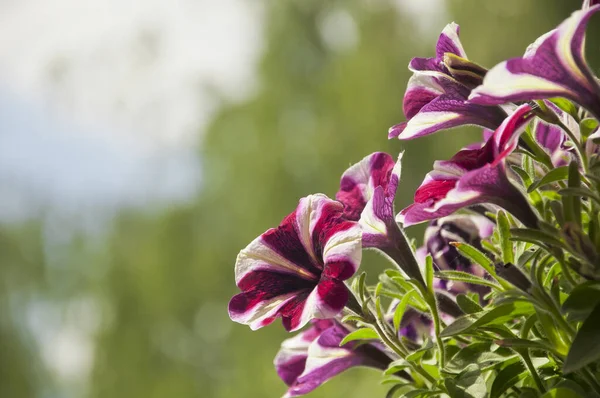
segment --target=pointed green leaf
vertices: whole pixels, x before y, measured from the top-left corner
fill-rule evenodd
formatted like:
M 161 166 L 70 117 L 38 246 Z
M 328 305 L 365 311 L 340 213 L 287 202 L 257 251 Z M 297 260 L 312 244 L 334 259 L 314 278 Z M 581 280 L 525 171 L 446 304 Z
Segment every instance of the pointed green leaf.
M 563 304 L 562 309 L 563 313 L 567 313 L 569 315 L 569 319 L 573 321 L 581 321 L 586 319 L 597 304 L 600 303 L 600 282 L 588 281 L 575 287 L 571 292 L 567 299 Z
M 534 309 L 532 304 L 525 302 L 514 302 L 502 304 L 492 309 L 473 314 L 469 314 L 456 319 L 453 323 L 446 327 L 441 333 L 441 337 L 448 337 L 467 332 L 482 326 L 489 325 L 499 325 L 523 315 L 528 315 L 533 313 Z
M 544 186 L 558 181 L 565 180 L 568 178 L 568 174 L 569 166 L 563 166 L 561 167 L 555 168 L 551 170 L 545 175 L 541 179 L 537 180 L 531 185 L 530 185 L 528 189 L 528 193 L 529 193 L 539 188 Z
M 467 314 L 471 314 L 479 312 L 484 309 L 476 302 L 464 294 L 460 294 L 456 297 L 456 301 L 461 310 Z
M 572 344 L 564 363 L 563 368 L 563 373 L 569 373 L 576 371 L 585 366 L 600 359 L 600 345 L 598 341 L 600 334 L 600 305 L 596 305 L 594 309 L 578 331 Z
M 357 340 L 361 340 L 378 339 L 379 337 L 377 333 L 373 329 L 367 328 L 361 328 L 346 335 L 340 343 L 340 346 L 342 346 L 349 342 Z
M 497 284 L 474 275 L 463 271 L 451 271 L 440 271 L 435 273 L 435 276 L 441 279 L 447 280 L 451 280 L 481 285 L 486 286 L 493 288 L 497 290 L 501 290 L 503 288 Z
M 497 398 L 501 396 L 504 392 L 516 384 L 520 380 L 524 378 L 527 374 L 525 366 L 521 362 L 517 362 L 502 369 L 498 374 L 494 380 L 492 386 L 490 394 L 490 398 Z
M 583 398 L 583 397 L 571 389 L 559 387 L 551 390 L 545 393 L 541 398 Z
M 510 225 L 505 211 L 499 209 L 497 216 L 497 229 L 499 237 L 502 254 L 502 258 L 504 263 L 513 263 L 514 261 L 513 244 L 510 240 Z
M 399 330 L 402 318 L 405 312 L 406 308 L 412 297 L 416 295 L 416 293 L 413 289 L 403 296 L 396 307 L 394 311 L 393 322 L 394 329 L 396 332 Z

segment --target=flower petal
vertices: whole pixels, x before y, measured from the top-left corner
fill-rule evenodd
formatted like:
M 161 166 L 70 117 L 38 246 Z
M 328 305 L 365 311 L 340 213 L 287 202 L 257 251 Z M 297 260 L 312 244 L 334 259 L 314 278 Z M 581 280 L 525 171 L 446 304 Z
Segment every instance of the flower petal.
M 376 152 L 365 157 L 359 162 L 355 164 L 345 171 L 341 178 L 340 189 L 336 195 L 336 199 L 344 204 L 344 211 L 347 218 L 358 221 L 360 214 L 371 197 L 375 188 L 379 186 L 387 187 L 390 180 L 392 170 L 395 165 L 393 158 L 388 154 L 381 152 Z
M 470 90 L 452 79 L 438 79 L 432 76 L 422 76 L 414 75 L 412 84 L 427 82 L 430 87 L 435 83 L 443 86 L 444 93 L 421 107 L 416 115 L 409 119 L 402 132 L 397 137 L 401 139 L 413 139 L 434 133 L 440 130 L 466 125 L 477 125 L 488 128 L 495 129 L 502 123 L 506 116 L 503 110 L 498 107 L 483 106 L 466 101 Z M 411 83 L 409 80 L 409 95 L 405 97 L 405 109 L 417 108 L 421 103 L 413 107 L 406 105 L 407 101 L 417 99 L 424 102 L 427 98 L 423 93 L 424 87 L 419 91 L 414 87 L 410 87 Z
M 303 395 L 312 391 L 335 376 L 352 367 L 359 366 L 368 366 L 383 370 L 392 361 L 382 352 L 373 353 L 378 350 L 370 345 L 361 346 L 356 349 L 354 343 L 349 343 L 341 347 L 339 345 L 348 332 L 343 326 L 337 324 L 321 333 L 320 337 L 309 345 L 305 370 L 287 392 L 286 397 L 293 397 Z
M 291 338 L 287 339 L 282 342 L 281 347 L 274 360 L 274 364 L 277 372 L 281 379 L 289 386 L 293 384 L 296 380 L 304 371 L 310 343 L 317 339 L 323 332 L 334 325 L 334 320 L 318 320 L 313 322 L 311 327 Z
M 472 102 L 485 105 L 495 105 L 510 102 L 526 101 L 561 96 L 568 98 L 578 103 L 600 117 L 600 88 L 585 60 L 584 53 L 584 38 L 586 25 L 592 15 L 600 10 L 600 4 L 587 9 L 576 11 L 556 29 L 540 37 L 526 52 L 523 58 L 515 58 L 501 63 L 490 70 L 487 74 L 482 85 L 474 90 L 469 98 Z

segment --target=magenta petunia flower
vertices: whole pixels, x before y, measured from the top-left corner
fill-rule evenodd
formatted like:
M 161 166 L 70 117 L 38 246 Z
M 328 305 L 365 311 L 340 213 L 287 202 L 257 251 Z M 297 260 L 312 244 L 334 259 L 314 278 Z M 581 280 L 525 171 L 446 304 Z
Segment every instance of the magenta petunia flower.
M 304 395 L 312 391 L 335 376 L 352 367 L 363 366 L 384 370 L 392 361 L 382 348 L 372 344 L 358 344 L 354 342 L 350 342 L 340 347 L 340 343 L 349 332 L 346 327 L 334 320 L 320 320 L 313 323 L 312 327 L 283 342 L 274 362 L 278 374 L 289 387 L 285 397 L 292 397 Z
M 390 128 L 388 138 L 411 139 L 431 134 L 440 130 L 468 124 L 477 125 L 493 129 L 497 128 L 506 116 L 505 112 L 497 106 L 484 106 L 467 101 L 472 89 L 481 83 L 487 70 L 467 60 L 467 56 L 459 39 L 459 25 L 452 23 L 446 26 L 439 37 L 436 47 L 436 56 L 432 58 L 412 58 L 408 68 L 414 73 L 408 83 L 403 102 L 403 108 L 407 121 Z
M 296 210 L 285 218 L 277 228 L 270 229 L 253 241 L 238 254 L 235 269 L 236 284 L 242 292 L 233 297 L 229 304 L 229 315 L 232 320 L 249 326 L 254 330 L 269 324 L 280 316 L 287 331 L 298 330 L 314 318 L 323 319 L 336 316 L 348 302 L 349 292 L 343 281 L 353 276 L 360 264 L 362 253 L 362 232 L 357 222 L 345 219 L 342 204 L 321 194 L 316 194 L 301 199 Z
M 469 98 L 470 102 L 485 105 L 491 105 L 556 97 L 565 97 L 581 105 L 596 116 L 600 118 L 600 85 L 587 64 L 584 53 L 585 30 L 588 22 L 592 15 L 600 10 L 600 5 L 589 5 L 575 12 L 555 29 L 538 38 L 527 50 L 523 57 L 502 62 L 490 70 L 485 77 L 483 85 L 473 90 Z
M 335 198 L 344 204 L 344 211 L 348 219 L 358 221 L 363 231 L 363 247 L 382 247 L 388 244 L 390 231 L 397 227 L 394 217 L 394 200 L 401 173 L 401 153 L 396 163 L 390 155 L 380 152 L 375 152 L 349 168 L 342 176 L 339 190 Z
M 337 199 L 344 204 L 346 216 L 350 219 L 357 220 L 363 232 L 362 239 L 363 247 L 376 248 L 384 252 L 391 258 L 411 277 L 422 281 L 421 273 L 410 247 L 404 234 L 397 224 L 394 217 L 394 200 L 401 173 L 402 152 L 395 163 L 390 155 L 380 152 L 376 152 L 366 157 L 358 163 L 350 167 L 343 175 L 341 180 L 340 189 L 336 195 Z
M 509 180 L 506 172 L 505 159 L 517 146 L 519 137 L 533 116 L 530 105 L 523 105 L 505 120 L 483 147 L 476 149 L 463 149 L 448 161 L 435 161 L 434 170 L 428 174 L 414 195 L 414 203 L 401 211 L 396 218 L 406 226 L 446 216 L 462 208 L 481 203 L 495 204 L 506 209 L 526 225 L 532 227 L 537 226 L 537 218 L 523 195 Z

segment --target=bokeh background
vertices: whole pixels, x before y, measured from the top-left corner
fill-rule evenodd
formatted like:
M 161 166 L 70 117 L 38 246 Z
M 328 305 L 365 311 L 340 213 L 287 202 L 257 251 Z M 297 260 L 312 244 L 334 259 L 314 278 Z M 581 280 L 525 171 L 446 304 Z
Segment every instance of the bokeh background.
M 437 36 L 446 23 L 456 20 L 461 26 L 462 41 L 471 59 L 489 67 L 508 57 L 521 55 L 529 43 L 555 26 L 581 5 L 579 0 L 276 0 L 0 0 L 0 397 L 128 397 L 279 397 L 286 389 L 273 370 L 272 360 L 286 334 L 278 323 L 256 332 L 228 320 L 227 301 L 236 292 L 232 270 L 237 252 L 266 228 L 277 225 L 303 195 L 318 192 L 335 195 L 341 173 L 351 164 L 377 149 L 395 154 L 407 149 L 397 206 L 405 205 L 434 160 L 448 158 L 455 150 L 481 137 L 478 128 L 458 129 L 414 142 L 387 141 L 387 128 L 403 120 L 401 101 L 409 74 L 406 66 L 412 56 L 432 56 Z M 376 397 L 385 394 L 376 371 L 354 368 L 313 393 L 310 397 Z M 599 76 L 600 30 L 595 19 L 588 35 L 589 56 Z M 368 252 L 362 266 L 373 278 L 384 265 L 378 257 Z M 417 238 L 423 228 L 408 231 Z

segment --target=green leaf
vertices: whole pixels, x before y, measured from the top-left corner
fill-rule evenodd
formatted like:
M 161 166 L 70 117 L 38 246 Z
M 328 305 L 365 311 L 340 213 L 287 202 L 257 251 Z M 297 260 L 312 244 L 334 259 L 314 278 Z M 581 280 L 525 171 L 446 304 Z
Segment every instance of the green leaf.
M 386 397 L 387 398 L 392 398 L 399 397 L 399 393 L 403 392 L 404 389 L 411 388 L 412 386 L 411 384 L 403 383 L 397 385 L 393 387 L 387 392 Z
M 567 222 L 571 221 L 576 223 L 579 226 L 581 226 L 581 199 L 576 195 L 563 195 L 562 201 L 565 218 Z M 569 163 L 568 178 L 568 189 L 574 192 L 581 190 L 581 182 L 579 168 L 578 164 L 574 160 Z M 560 189 L 559 193 L 563 192 L 565 191 Z
M 580 127 L 580 132 L 582 136 L 586 138 L 594 132 L 594 131 L 598 126 L 598 122 L 596 119 L 592 118 L 586 118 L 581 121 L 579 125 Z
M 453 379 L 445 384 L 448 389 L 450 394 L 452 397 L 473 398 L 483 398 L 487 397 L 487 390 L 484 377 L 482 376 L 481 371 L 478 365 L 471 363 L 465 367 L 463 371 Z
M 565 243 L 560 240 L 559 238 L 548 233 L 538 230 L 523 228 L 514 228 L 510 230 L 512 235 L 511 240 L 523 241 L 539 245 L 545 245 L 553 246 L 565 249 L 569 249 L 568 248 Z
M 571 389 L 559 387 L 551 390 L 545 393 L 541 398 L 583 398 L 583 397 Z
M 497 229 L 499 237 L 502 254 L 502 258 L 504 263 L 514 263 L 513 243 L 509 240 L 510 236 L 510 224 L 505 211 L 503 210 L 499 210 L 497 216 L 497 223 L 498 229 Z
M 462 271 L 451 271 L 440 271 L 435 273 L 435 276 L 441 279 L 447 280 L 451 280 L 481 285 L 490 287 L 499 290 L 503 289 L 497 284 L 489 281 L 482 278 L 466 272 Z
M 553 348 L 544 342 L 540 340 L 531 340 L 516 338 L 509 338 L 505 339 L 496 341 L 496 344 L 503 347 L 508 347 L 516 349 L 524 348 L 529 349 L 536 349 L 544 351 L 557 353 Z
M 462 255 L 468 259 L 474 264 L 478 264 L 486 270 L 490 275 L 494 276 L 496 275 L 494 266 L 492 261 L 482 252 L 476 248 L 466 243 L 456 242 L 452 242 L 451 245 L 455 247 L 460 253 Z
M 551 170 L 545 175 L 541 179 L 537 180 L 531 185 L 530 185 L 528 189 L 528 193 L 529 193 L 539 188 L 544 186 L 558 181 L 565 180 L 568 178 L 568 174 L 569 166 L 563 166 Z
M 594 309 L 578 331 L 565 360 L 563 367 L 563 373 L 570 373 L 579 369 L 599 359 L 600 359 L 600 345 L 598 342 L 600 331 L 600 303 Z
M 526 187 L 529 187 L 532 183 L 532 179 L 527 172 L 522 168 L 515 165 L 512 165 L 511 167 L 521 179 L 523 183 Z
M 556 105 L 559 108 L 565 112 L 569 114 L 575 118 L 577 118 L 577 109 L 574 104 L 570 101 L 566 99 L 561 97 L 559 97 L 555 98 L 549 99 L 549 101 Z
M 342 346 L 349 342 L 357 340 L 361 340 L 378 339 L 379 337 L 377 333 L 373 329 L 367 328 L 361 328 L 346 335 L 340 343 L 339 345 Z
M 467 314 L 471 314 L 479 312 L 484 309 L 476 302 L 464 294 L 460 294 L 456 297 L 456 301 L 461 310 Z
M 453 323 L 446 327 L 441 333 L 441 337 L 449 337 L 472 330 L 485 325 L 498 325 L 515 319 L 521 316 L 533 313 L 534 309 L 532 304 L 524 302 L 513 302 L 502 304 L 492 309 L 473 314 L 469 314 L 456 319 Z
M 516 362 L 516 363 L 509 365 L 501 370 L 498 374 L 494 380 L 492 385 L 490 394 L 490 398 L 496 398 L 500 397 L 503 393 L 511 387 L 515 385 L 518 381 L 524 378 L 527 374 L 525 366 L 520 362 Z
M 384 371 L 384 375 L 392 375 L 400 371 L 410 367 L 410 365 L 407 361 L 403 359 L 399 359 L 389 364 L 387 369 Z
M 464 370 L 468 365 L 476 363 L 483 370 L 493 365 L 504 362 L 513 358 L 516 358 L 516 354 L 510 350 L 502 348 L 492 351 L 492 344 L 491 340 L 486 342 L 474 342 L 463 348 L 451 358 L 443 370 L 444 373 L 449 374 L 458 374 Z
M 600 282 L 589 281 L 575 287 L 571 292 L 566 301 L 562 304 L 562 312 L 568 314 L 569 320 L 574 321 L 581 321 L 585 320 L 600 301 Z
M 590 190 L 586 188 L 580 188 L 565 188 L 558 191 L 558 193 L 564 197 L 574 196 L 590 198 L 598 204 L 600 204 L 600 197 Z M 566 208 L 565 211 L 566 214 Z
M 395 309 L 393 318 L 393 322 L 394 328 L 396 332 L 399 330 L 402 318 L 405 312 L 407 306 L 412 297 L 416 295 L 416 292 L 413 290 L 411 290 L 402 297 Z
M 434 346 L 430 339 L 428 339 L 426 343 L 419 349 L 409 354 L 406 358 L 407 361 L 414 362 L 418 360 L 424 356 L 427 352 L 431 350 Z

